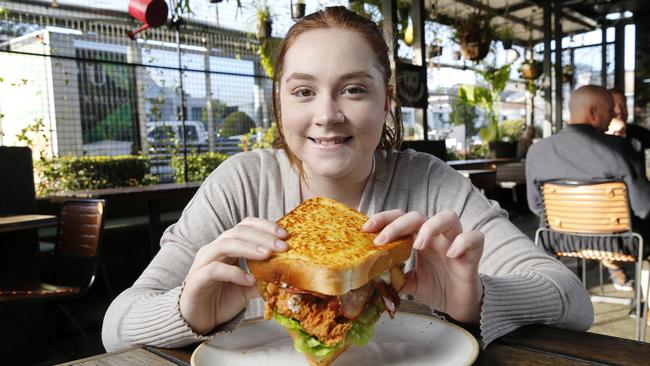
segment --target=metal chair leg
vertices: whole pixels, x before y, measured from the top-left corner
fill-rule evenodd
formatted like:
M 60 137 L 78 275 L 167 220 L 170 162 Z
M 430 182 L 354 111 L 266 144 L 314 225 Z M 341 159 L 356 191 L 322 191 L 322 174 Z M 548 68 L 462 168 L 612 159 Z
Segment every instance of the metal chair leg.
M 636 300 L 636 325 L 634 328 L 634 334 L 637 341 L 641 341 L 641 322 L 645 319 L 642 319 L 641 314 L 642 313 L 641 306 L 641 298 L 643 297 L 643 293 L 641 291 L 641 271 L 643 262 L 637 262 L 635 266 L 636 268 L 635 279 L 636 283 L 634 284 L 635 290 L 634 296 Z M 646 324 L 643 324 L 644 329 Z
M 603 279 L 603 268 L 602 261 L 599 261 L 599 274 L 600 288 L 600 292 L 603 293 L 604 293 Z
M 586 261 L 585 259 L 581 259 L 582 271 L 582 279 L 583 285 L 586 289 L 587 287 L 586 268 Z
M 645 261 L 648 265 L 648 269 L 644 269 L 642 264 L 641 271 L 641 279 L 642 285 L 645 280 L 645 284 L 646 290 L 644 296 L 643 295 L 644 301 L 642 304 L 643 308 L 642 313 L 643 315 L 641 325 L 641 341 L 645 341 L 646 337 L 647 326 L 648 316 L 648 308 L 650 305 L 649 301 L 650 297 L 650 261 Z
M 57 304 L 57 306 L 63 313 L 68 319 L 76 330 L 80 332 L 84 338 L 85 338 L 89 337 L 85 331 L 72 315 L 66 307 L 61 304 Z
M 104 281 L 105 287 L 109 301 L 112 301 L 114 297 L 112 289 L 106 268 L 104 263 L 100 258 L 98 261 L 98 265 L 102 275 L 102 277 Z

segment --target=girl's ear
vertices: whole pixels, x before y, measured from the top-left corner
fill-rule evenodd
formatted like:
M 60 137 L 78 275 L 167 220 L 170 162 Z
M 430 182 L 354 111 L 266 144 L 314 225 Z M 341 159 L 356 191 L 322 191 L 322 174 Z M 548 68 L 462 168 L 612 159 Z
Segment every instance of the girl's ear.
M 384 111 L 388 113 L 390 109 L 391 103 L 391 99 L 393 95 L 393 90 L 392 86 L 389 86 L 386 91 L 386 95 L 385 102 Z

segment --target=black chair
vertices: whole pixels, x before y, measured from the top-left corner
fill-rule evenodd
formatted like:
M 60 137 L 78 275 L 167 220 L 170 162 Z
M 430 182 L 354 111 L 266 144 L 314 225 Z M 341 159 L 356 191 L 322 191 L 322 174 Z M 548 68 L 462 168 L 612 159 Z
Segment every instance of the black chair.
M 23 284 L 19 286 L 5 285 L 0 289 L 0 306 L 20 305 L 29 303 L 50 302 L 54 303 L 70 322 L 85 337 L 86 333 L 64 304 L 68 301 L 83 296 L 94 284 L 97 270 L 100 265 L 99 258 L 104 220 L 105 200 L 71 200 L 63 203 L 60 212 L 59 221 L 53 258 L 55 273 L 54 282 L 36 282 Z M 102 276 L 106 279 L 107 290 L 110 292 L 105 271 Z
M 408 149 L 412 149 L 416 151 L 421 152 L 427 153 L 433 155 L 446 162 L 448 158 L 447 157 L 447 153 L 446 144 L 444 140 L 431 140 L 425 141 L 422 140 L 418 141 L 403 141 L 399 149 L 401 151 Z

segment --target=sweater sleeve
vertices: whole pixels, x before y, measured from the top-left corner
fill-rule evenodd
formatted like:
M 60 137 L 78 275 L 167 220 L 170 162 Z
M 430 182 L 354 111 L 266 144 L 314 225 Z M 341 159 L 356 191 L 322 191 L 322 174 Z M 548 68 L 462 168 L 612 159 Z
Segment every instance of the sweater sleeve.
M 241 158 L 231 157 L 208 177 L 184 210 L 178 222 L 167 229 L 162 236 L 160 250 L 131 288 L 124 291 L 112 302 L 105 315 L 102 331 L 102 339 L 107 352 L 143 344 L 164 347 L 177 347 L 207 339 L 241 320 L 243 312 L 230 322 L 218 327 L 212 335 L 202 336 L 193 332 L 180 313 L 179 303 L 182 285 L 197 252 L 200 247 L 216 239 L 220 233 L 232 227 L 244 217 L 245 197 L 248 193 L 245 187 L 252 186 L 238 170 L 254 170 L 254 161 L 242 164 Z
M 485 235 L 484 250 L 479 266 L 479 271 L 484 290 L 480 327 L 483 346 L 521 326 L 536 323 L 543 323 L 572 329 L 587 330 L 593 322 L 593 307 L 588 294 L 577 277 L 563 264 L 545 253 L 508 220 L 506 213 L 493 201 L 487 199 L 465 179 L 454 171 L 448 171 L 443 175 L 448 177 L 445 182 L 440 184 L 441 190 L 437 204 L 439 211 L 443 206 L 452 209 L 458 213 L 464 230 L 479 230 Z

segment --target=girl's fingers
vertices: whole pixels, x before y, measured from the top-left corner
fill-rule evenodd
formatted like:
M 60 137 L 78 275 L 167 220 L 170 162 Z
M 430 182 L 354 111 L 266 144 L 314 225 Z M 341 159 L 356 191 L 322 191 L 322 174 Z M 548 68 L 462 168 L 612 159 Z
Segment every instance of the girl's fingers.
M 367 222 L 363 225 L 362 230 L 368 232 L 376 232 L 382 229 L 389 224 L 399 217 L 404 215 L 406 213 L 402 210 L 396 209 L 394 210 L 384 211 L 373 215 L 369 218 Z
M 222 262 L 228 259 L 239 258 L 243 258 L 257 260 L 263 260 L 271 256 L 272 250 L 266 246 L 252 243 L 238 239 L 232 238 L 231 239 L 219 240 L 200 248 L 196 256 L 190 272 L 197 270 L 215 261 Z
M 454 259 L 464 256 L 469 260 L 474 260 L 478 261 L 481 257 L 484 245 L 484 234 L 479 231 L 474 230 L 463 233 L 457 236 L 446 253 L 446 257 Z
M 396 218 L 382 229 L 378 236 L 375 238 L 374 243 L 377 245 L 381 245 L 391 241 L 418 231 L 422 224 L 426 220 L 426 216 L 416 211 L 412 211 Z
M 210 292 L 208 290 L 218 283 L 229 282 L 243 286 L 252 286 L 255 282 L 255 277 L 245 272 L 237 266 L 216 261 L 208 264 L 200 268 L 189 276 L 188 283 L 193 282 L 194 286 L 196 286 L 195 290 Z
M 443 235 L 447 239 L 448 243 L 452 243 L 458 235 L 462 234 L 462 227 L 459 218 L 453 211 L 445 210 L 435 215 L 422 224 L 414 242 L 414 249 L 422 250 L 434 242 L 434 238 L 439 235 Z
M 288 247 L 287 243 L 281 239 L 285 237 L 285 236 L 280 237 L 278 232 L 273 229 L 273 231 L 269 233 L 269 228 L 262 228 L 255 226 L 239 225 L 221 235 L 220 239 L 229 239 L 233 238 L 238 240 L 247 242 L 268 248 L 271 251 L 277 251 L 275 252 L 285 251 Z
M 241 226 L 244 226 L 248 228 L 254 228 L 260 231 L 265 232 L 278 238 L 284 239 L 288 236 L 288 232 L 283 228 L 275 222 L 264 219 L 253 217 L 247 217 L 232 229 L 227 231 L 230 232 L 237 229 Z

